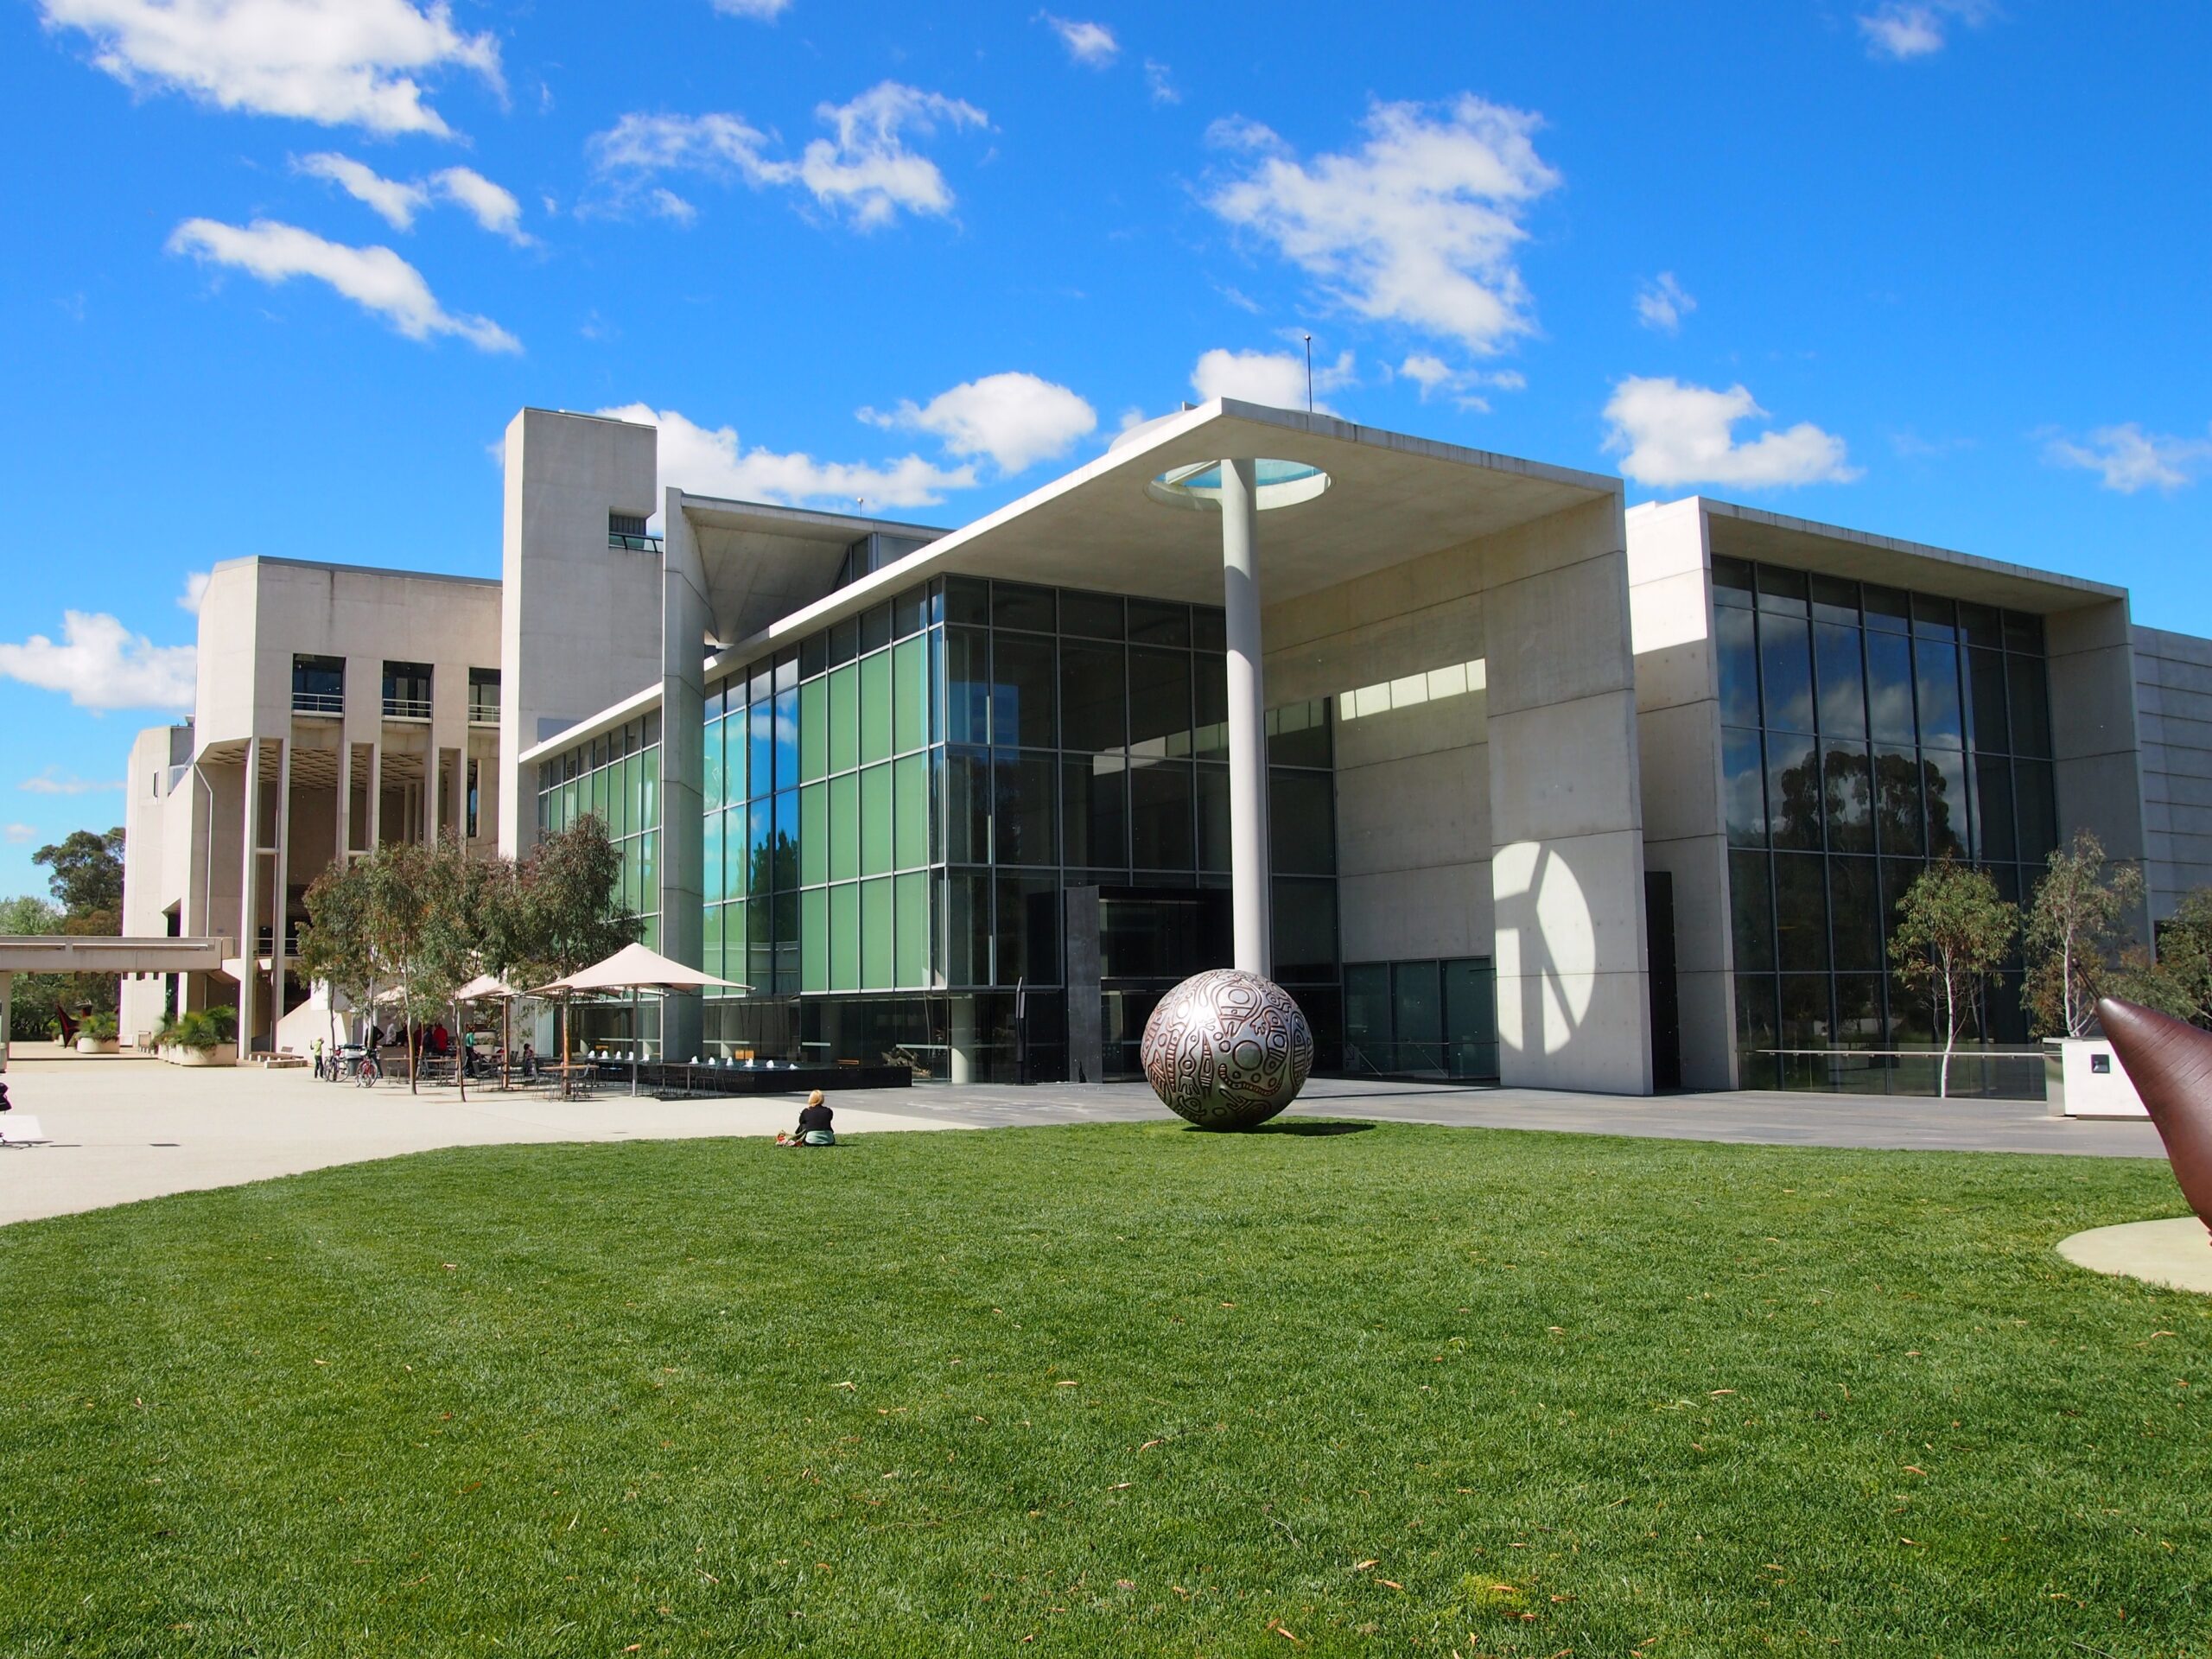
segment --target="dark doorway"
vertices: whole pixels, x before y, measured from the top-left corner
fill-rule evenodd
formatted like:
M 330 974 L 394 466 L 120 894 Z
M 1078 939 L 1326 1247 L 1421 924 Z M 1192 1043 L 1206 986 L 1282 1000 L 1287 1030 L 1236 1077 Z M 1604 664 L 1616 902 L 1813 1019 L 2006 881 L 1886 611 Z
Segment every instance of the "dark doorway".
M 1653 1087 L 1656 1090 L 1675 1090 L 1681 1088 L 1681 1056 L 1672 875 L 1663 871 L 1645 873 L 1648 968 Z

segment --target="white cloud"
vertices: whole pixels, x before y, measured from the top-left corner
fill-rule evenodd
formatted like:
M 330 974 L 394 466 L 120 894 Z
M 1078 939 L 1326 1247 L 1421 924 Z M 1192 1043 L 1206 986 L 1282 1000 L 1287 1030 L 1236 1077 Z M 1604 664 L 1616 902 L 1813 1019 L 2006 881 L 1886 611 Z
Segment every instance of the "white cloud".
M 502 237 L 519 245 L 528 245 L 534 240 L 519 228 L 521 207 L 516 197 L 502 187 L 470 168 L 454 166 L 433 175 L 430 183 L 449 200 L 466 210 L 485 231 Z
M 1161 61 L 1147 58 L 1144 62 L 1143 68 L 1149 94 L 1154 104 L 1173 105 L 1182 102 L 1182 94 L 1173 83 L 1170 66 Z
M 1683 317 L 1697 309 L 1697 301 L 1683 289 L 1671 271 L 1662 271 L 1655 280 L 1644 285 L 1637 295 L 1635 304 L 1638 320 L 1643 327 L 1670 334 L 1678 333 Z
M 132 635 L 114 615 L 65 611 L 61 643 L 35 633 L 21 644 L 0 644 L 0 675 L 42 689 L 64 693 L 79 707 L 93 710 L 134 709 L 186 709 L 194 704 L 195 688 L 195 649 L 193 645 L 156 646 L 144 635 Z
M 88 793 L 119 791 L 124 786 L 122 779 L 86 779 L 62 772 L 58 766 L 49 766 L 39 775 L 22 780 L 18 787 L 24 791 L 43 795 L 73 797 Z
M 80 30 L 93 39 L 95 65 L 130 86 L 172 88 L 222 109 L 275 115 L 385 133 L 417 132 L 450 137 L 452 129 L 424 100 L 418 77 L 449 67 L 472 71 L 503 94 L 498 43 L 490 33 L 468 35 L 455 29 L 446 3 L 420 9 L 408 0 L 39 0 L 48 29 Z
M 333 243 L 293 226 L 262 219 L 244 229 L 202 218 L 180 224 L 167 245 L 172 253 L 190 253 L 206 262 L 242 270 L 267 283 L 277 284 L 301 275 L 316 278 L 380 317 L 408 338 L 420 340 L 442 334 L 455 335 L 487 352 L 520 352 L 519 341 L 487 317 L 448 313 L 438 302 L 418 270 L 385 246 L 355 247 Z
M 1537 156 L 1532 142 L 1540 118 L 1465 93 L 1440 112 L 1414 103 L 1376 104 L 1365 119 L 1367 139 L 1356 152 L 1318 156 L 1310 166 L 1299 161 L 1269 129 L 1240 118 L 1217 123 L 1208 136 L 1217 145 L 1253 155 L 1249 172 L 1215 192 L 1208 204 L 1227 222 L 1267 238 L 1354 313 L 1454 339 L 1470 351 L 1487 353 L 1531 328 L 1528 295 L 1514 259 L 1529 205 L 1560 182 L 1560 175 Z
M 1603 414 L 1609 424 L 1605 449 L 1622 455 L 1620 470 L 1627 479 L 1662 488 L 1702 482 L 1754 488 L 1850 481 L 1861 474 L 1847 464 L 1845 441 L 1806 422 L 1739 443 L 1732 432 L 1737 423 L 1766 414 L 1741 384 L 1725 391 L 1682 384 L 1670 378 L 1629 378 L 1618 384 Z
M 908 136 L 931 137 L 940 124 L 952 128 L 987 125 L 985 112 L 965 102 L 887 80 L 843 105 L 823 104 L 816 114 L 833 128 L 836 137 L 813 139 L 796 161 L 771 156 L 772 137 L 735 114 L 718 112 L 695 117 L 627 113 L 587 144 L 594 168 L 614 190 L 618 207 L 639 196 L 668 213 L 664 191 L 646 194 L 655 175 L 677 170 L 740 179 L 753 188 L 796 187 L 867 229 L 887 224 L 900 211 L 940 215 L 949 213 L 955 198 L 940 169 L 930 159 L 907 148 Z
M 1885 0 L 1871 12 L 1859 14 L 1856 19 L 1871 55 L 1904 61 L 1937 54 L 1947 45 L 1948 27 L 1955 22 L 1978 28 L 1994 10 L 1990 0 Z
M 512 193 L 473 169 L 461 167 L 446 168 L 426 179 L 410 181 L 385 178 L 359 161 L 335 152 L 317 152 L 295 162 L 297 172 L 333 181 L 402 232 L 412 230 L 416 215 L 438 199 L 458 204 L 484 229 L 520 245 L 530 245 L 534 239 L 520 229 L 520 203 Z
M 713 10 L 723 15 L 761 22 L 774 22 L 789 6 L 791 0 L 712 0 Z
M 40 832 L 33 826 L 18 823 L 10 823 L 0 827 L 0 836 L 10 845 L 27 845 L 39 838 Z
M 659 483 L 701 494 L 789 505 L 822 505 L 852 512 L 859 501 L 868 511 L 934 505 L 947 491 L 973 487 L 977 480 L 972 464 L 944 469 L 912 454 L 880 466 L 819 461 L 804 454 L 782 454 L 759 448 L 745 450 L 733 428 L 706 429 L 674 410 L 658 410 L 640 403 L 597 410 L 601 416 L 658 426 Z
M 650 210 L 657 216 L 668 219 L 679 225 L 688 226 L 697 219 L 697 209 L 693 204 L 664 188 L 656 187 L 649 194 L 647 200 Z
M 1062 454 L 1096 428 L 1097 416 L 1091 405 L 1071 390 L 1027 372 L 1007 371 L 956 385 L 920 406 L 905 400 L 890 412 L 861 410 L 859 417 L 876 425 L 929 432 L 939 437 L 956 457 L 988 457 L 1002 474 L 1015 474 L 1039 461 Z
M 1433 353 L 1417 353 L 1409 354 L 1397 367 L 1395 373 L 1417 384 L 1423 404 L 1438 396 L 1450 396 L 1461 409 L 1486 413 L 1491 405 L 1478 392 L 1484 387 L 1513 391 L 1525 388 L 1525 378 L 1516 371 L 1484 372 L 1470 368 L 1455 369 Z
M 319 152 L 302 157 L 294 164 L 299 173 L 330 181 L 367 206 L 394 227 L 404 232 L 411 229 L 416 213 L 429 204 L 429 194 L 422 184 L 385 178 L 359 161 L 333 152 Z
M 1110 29 L 1097 22 L 1077 21 L 1046 13 L 1040 15 L 1059 37 L 1073 60 L 1102 69 L 1111 63 L 1118 54 L 1121 47 Z
M 190 571 L 185 575 L 182 590 L 176 597 L 175 602 L 180 608 L 195 616 L 199 613 L 212 573 L 207 571 Z
M 2167 492 L 2190 484 L 2198 473 L 2212 469 L 2212 438 L 2195 439 L 2145 432 L 2139 423 L 2131 423 L 2094 429 L 2085 443 L 2055 436 L 2046 444 L 2046 458 L 2055 464 L 2101 473 L 2103 487 L 2130 494 L 2152 486 Z
M 1212 348 L 1201 354 L 1194 365 L 1189 382 L 1201 401 L 1223 397 L 1288 410 L 1304 410 L 1307 401 L 1306 362 L 1302 353 L 1232 352 L 1225 348 Z M 1312 371 L 1315 411 L 1332 415 L 1338 413 L 1321 398 L 1321 394 L 1354 383 L 1354 358 L 1350 351 L 1341 353 L 1333 365 L 1318 361 Z

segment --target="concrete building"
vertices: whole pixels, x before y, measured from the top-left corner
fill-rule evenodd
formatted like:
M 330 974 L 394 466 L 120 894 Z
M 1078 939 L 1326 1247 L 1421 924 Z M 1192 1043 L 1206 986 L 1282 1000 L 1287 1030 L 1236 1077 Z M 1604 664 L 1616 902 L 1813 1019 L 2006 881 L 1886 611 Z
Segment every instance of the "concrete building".
M 385 842 L 453 835 L 488 849 L 496 845 L 502 772 L 499 763 L 500 583 L 264 557 L 216 565 L 200 607 L 195 708 L 188 721 L 139 734 L 128 772 L 124 932 L 133 937 L 220 936 L 241 942 L 221 971 L 124 982 L 118 1024 L 126 1039 L 154 1028 L 164 1011 L 234 1004 L 244 1045 L 270 1047 L 276 1020 L 308 995 L 289 968 L 308 887 L 332 861 Z
M 718 499 L 660 481 L 652 428 L 527 410 L 508 429 L 501 582 L 466 584 L 264 561 L 221 569 L 203 607 L 200 709 L 192 728 L 146 734 L 134 761 L 130 925 L 229 913 L 250 938 L 276 912 L 278 884 L 243 846 L 289 847 L 284 905 L 339 851 L 441 827 L 517 854 L 589 812 L 623 849 L 625 897 L 654 947 L 741 987 L 583 1021 L 593 1040 L 690 1054 L 906 1061 L 931 1077 L 1126 1077 L 1151 1006 L 1185 973 L 1230 962 L 1272 973 L 1307 1009 L 1327 1068 L 1621 1091 L 1788 1081 L 1891 1087 L 1917 1027 L 1881 969 L 1884 906 L 1924 862 L 1951 850 L 1988 863 L 2017 892 L 2060 835 L 2084 824 L 2147 867 L 2155 914 L 2212 874 L 2212 644 L 2132 629 L 2125 591 L 1699 499 L 1625 510 L 1618 480 L 1220 399 L 1126 433 L 1104 455 L 957 530 Z M 301 707 L 297 664 L 346 654 L 341 718 Z M 386 664 L 397 651 L 435 658 L 421 715 L 396 714 Z M 245 973 L 266 1009 L 291 999 L 279 952 Z M 505 691 L 489 725 L 452 696 L 469 683 Z

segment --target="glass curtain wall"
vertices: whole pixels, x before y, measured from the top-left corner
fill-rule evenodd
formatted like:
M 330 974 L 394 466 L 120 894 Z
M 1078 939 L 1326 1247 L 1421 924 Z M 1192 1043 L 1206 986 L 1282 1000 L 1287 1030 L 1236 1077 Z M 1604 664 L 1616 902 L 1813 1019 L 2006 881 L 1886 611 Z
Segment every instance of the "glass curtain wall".
M 1495 1082 L 1499 1075 L 1493 962 L 1489 957 L 1344 965 L 1344 1068 L 1350 1072 Z
M 588 815 L 597 817 L 622 857 L 619 902 L 643 920 L 642 941 L 650 948 L 659 949 L 658 879 L 660 806 L 660 715 L 654 711 L 539 765 L 538 823 L 540 838 L 569 828 Z
M 2006 899 L 2029 893 L 2057 837 L 2044 632 L 2040 617 L 1718 556 L 1713 570 L 1737 992 L 1736 1031 L 1743 1086 L 1890 1089 L 1904 1082 L 1897 1062 L 1777 1051 L 1907 1051 L 1935 1039 L 1926 1001 L 1907 994 L 1888 970 L 1887 944 L 1902 893 L 1929 863 L 1949 855 L 1987 868 Z M 2024 1042 L 2017 958 L 1986 998 L 1980 1032 L 1990 1042 Z

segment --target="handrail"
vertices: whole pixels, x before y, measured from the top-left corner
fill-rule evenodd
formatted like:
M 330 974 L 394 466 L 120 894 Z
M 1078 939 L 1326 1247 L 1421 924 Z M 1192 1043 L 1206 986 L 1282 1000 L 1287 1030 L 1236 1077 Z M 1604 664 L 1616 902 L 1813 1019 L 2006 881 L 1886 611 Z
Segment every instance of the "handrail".
M 429 720 L 432 715 L 431 700 L 386 696 L 383 701 L 383 714 L 387 718 Z
M 342 715 L 344 711 L 344 693 L 319 692 L 295 690 L 292 695 L 292 710 L 296 713 Z

